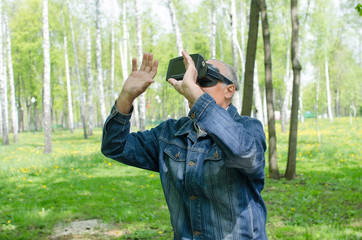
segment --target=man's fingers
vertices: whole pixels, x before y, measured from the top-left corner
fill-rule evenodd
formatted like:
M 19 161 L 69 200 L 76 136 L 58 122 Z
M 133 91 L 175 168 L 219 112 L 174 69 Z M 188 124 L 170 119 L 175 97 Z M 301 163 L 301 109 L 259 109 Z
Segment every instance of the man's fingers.
M 154 78 L 157 73 L 158 65 L 158 60 L 156 59 L 153 63 L 152 68 L 150 72 L 150 74 L 151 78 Z M 151 63 L 152 65 L 152 62 Z
M 134 58 L 132 60 L 132 72 L 135 71 L 137 71 L 137 60 L 138 59 Z
M 148 55 L 149 54 L 145 53 L 143 55 L 142 63 L 140 67 L 140 70 L 143 71 L 145 70 L 147 63 L 148 59 Z

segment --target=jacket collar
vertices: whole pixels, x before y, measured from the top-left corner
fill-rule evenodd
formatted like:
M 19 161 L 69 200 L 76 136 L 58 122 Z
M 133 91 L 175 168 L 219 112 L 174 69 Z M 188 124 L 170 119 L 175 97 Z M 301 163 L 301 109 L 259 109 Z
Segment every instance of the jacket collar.
M 175 133 L 175 136 L 179 136 L 192 133 L 195 133 L 194 123 L 193 122 L 189 117 L 184 117 L 187 118 L 186 122 L 182 125 L 180 129 Z M 238 116 L 240 116 L 237 111 L 236 107 L 232 104 L 231 103 L 227 109 L 227 111 L 232 118 L 234 119 Z

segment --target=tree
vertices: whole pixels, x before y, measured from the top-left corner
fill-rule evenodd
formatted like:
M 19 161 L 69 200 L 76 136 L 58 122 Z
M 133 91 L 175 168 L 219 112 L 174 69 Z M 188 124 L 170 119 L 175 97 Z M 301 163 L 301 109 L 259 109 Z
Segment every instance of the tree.
M 69 4 L 69 0 L 67 0 L 67 4 L 69 20 L 71 32 L 73 49 L 74 54 L 74 58 L 76 70 L 77 79 L 79 91 L 80 105 L 80 111 L 83 129 L 84 134 L 84 138 L 86 139 L 88 138 L 87 133 L 85 117 L 85 113 L 84 108 L 85 106 L 83 93 L 81 85 L 81 82 L 79 68 L 77 51 L 74 33 L 73 27 L 72 20 L 71 12 Z
M 87 44 L 87 73 L 88 93 L 88 101 L 87 99 L 88 105 L 88 133 L 89 135 L 93 135 L 94 118 L 93 109 L 93 83 L 92 64 L 91 39 L 90 20 L 91 13 L 90 8 L 90 0 L 87 0 L 87 34 L 86 38 Z
M 254 71 L 256 54 L 257 38 L 258 34 L 259 18 L 260 6 L 259 0 L 251 0 L 250 15 L 249 31 L 247 47 L 246 59 L 245 68 L 244 85 L 244 89 L 242 105 L 242 110 L 241 115 L 246 115 L 251 116 L 253 93 L 253 85 Z
M 9 75 L 8 73 L 9 79 L 10 92 L 11 104 L 11 112 L 12 120 L 14 143 L 17 143 L 18 139 L 18 115 L 16 105 L 15 92 L 14 79 L 13 66 L 12 61 L 11 46 L 10 29 L 9 31 L 8 20 L 6 16 L 5 15 L 4 21 L 5 19 L 5 25 L 7 40 L 6 39 L 7 45 L 7 51 L 8 69 Z
M 73 133 L 74 131 L 73 109 L 72 98 L 71 88 L 70 79 L 69 63 L 67 49 L 67 38 L 65 34 L 64 35 L 64 45 L 65 63 L 66 78 L 67 90 L 68 109 L 68 124 L 70 132 Z
M 104 95 L 103 78 L 102 73 L 103 75 L 102 65 L 102 61 L 101 57 L 102 53 L 101 41 L 100 24 L 100 0 L 96 0 L 96 56 L 97 62 L 96 60 L 97 66 L 97 71 L 98 89 L 98 93 L 101 112 L 101 126 L 102 124 L 102 127 L 106 120 L 106 116 L 105 99 Z
M 216 9 L 217 3 L 216 5 L 216 0 L 214 0 L 212 1 L 211 18 L 211 34 L 210 45 L 211 55 L 211 59 L 215 59 L 216 57 L 216 28 L 217 24 L 216 19 Z
M 299 51 L 298 40 L 299 23 L 298 20 L 298 0 L 291 0 L 291 11 L 292 31 L 291 52 L 291 56 L 293 72 L 293 86 L 292 99 L 291 118 L 289 135 L 288 156 L 287 166 L 285 174 L 286 179 L 290 180 L 296 177 L 296 164 L 297 142 L 298 119 L 299 97 L 300 77 L 300 73 L 302 68 L 299 61 L 298 52 Z
M 4 64 L 3 59 L 5 59 L 5 54 L 3 51 L 3 33 L 2 29 L 3 25 L 2 16 L 2 0 L 0 0 L 0 85 L 1 107 L 2 129 L 2 141 L 3 145 L 9 145 L 9 139 L 8 135 L 9 131 L 8 126 L 8 114 L 7 87 L 7 83 L 4 68 Z
M 267 14 L 266 5 L 265 0 L 260 0 L 261 5 L 260 6 L 262 23 L 264 44 L 264 53 L 265 75 L 265 82 L 266 94 L 267 108 L 269 143 L 268 150 L 269 148 L 269 171 L 270 177 L 275 179 L 279 179 L 279 172 L 277 164 L 277 153 L 276 148 L 277 142 L 276 137 L 275 122 L 274 109 L 273 94 L 272 71 L 271 49 L 270 42 L 270 35 Z
M 136 3 L 136 9 L 135 7 L 136 13 L 136 21 L 137 49 L 137 58 L 138 66 L 140 66 L 142 62 L 143 56 L 143 52 L 142 33 L 142 29 L 140 15 L 141 15 L 140 10 L 140 1 L 136 0 L 135 5 Z M 138 101 L 139 111 L 139 130 L 143 131 L 145 130 L 146 118 L 146 100 L 145 93 L 142 93 L 139 97 L 139 103 Z
M 52 144 L 51 140 L 52 136 L 52 128 L 51 123 L 52 125 L 51 112 L 51 85 L 50 87 L 51 79 L 50 53 L 49 34 L 48 11 L 48 0 L 43 0 L 43 40 L 44 62 L 44 76 L 43 99 L 43 125 L 45 140 L 45 146 L 44 153 L 52 153 Z
M 179 27 L 178 23 L 175 9 L 172 0 L 167 0 L 169 10 L 172 24 L 175 35 L 176 40 L 177 54 L 180 55 L 181 55 L 182 50 L 184 49 L 183 47 L 183 43 Z M 188 101 L 184 98 L 183 104 L 184 104 L 185 113 L 187 114 L 188 110 L 189 112 Z

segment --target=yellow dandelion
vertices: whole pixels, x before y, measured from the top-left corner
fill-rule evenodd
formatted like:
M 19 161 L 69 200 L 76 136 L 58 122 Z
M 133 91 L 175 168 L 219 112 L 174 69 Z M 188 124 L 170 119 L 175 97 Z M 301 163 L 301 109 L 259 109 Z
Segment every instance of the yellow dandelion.
M 84 175 L 87 175 L 85 172 Z
M 54 207 L 52 205 L 51 209 L 54 210 Z
M 112 165 L 109 161 L 108 165 L 111 166 Z
M 160 231 L 157 233 L 161 234 L 164 232 Z
M 295 211 L 295 208 L 291 208 L 292 211 Z
M 149 176 L 151 177 L 154 177 L 155 175 L 153 173 Z
M 10 222 L 12 221 L 8 220 L 8 224 L 12 223 Z
M 43 185 L 43 188 L 46 188 L 46 185 Z

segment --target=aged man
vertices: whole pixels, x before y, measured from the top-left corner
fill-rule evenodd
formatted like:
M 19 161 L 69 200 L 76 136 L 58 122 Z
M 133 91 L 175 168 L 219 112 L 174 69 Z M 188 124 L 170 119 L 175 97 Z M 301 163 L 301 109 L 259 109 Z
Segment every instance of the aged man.
M 156 127 L 144 132 L 130 133 L 130 121 L 133 101 L 151 85 L 157 72 L 158 60 L 153 61 L 153 54 L 144 54 L 141 67 L 137 69 L 136 59 L 132 63 L 132 72 L 126 81 L 111 113 L 104 125 L 102 144 L 102 151 L 105 156 L 126 164 L 148 170 L 159 172 L 166 201 L 168 206 L 175 239 L 267 239 L 265 228 L 266 218 L 266 208 L 260 193 L 264 186 L 264 174 L 266 142 L 262 125 L 258 120 L 238 114 L 236 109 L 231 103 L 233 95 L 238 86 L 236 74 L 230 66 L 218 60 L 210 60 L 206 62 L 210 72 L 204 78 L 200 79 L 193 60 L 187 52 L 182 51 L 186 71 L 182 80 L 168 79 L 169 83 L 188 100 L 190 108 L 188 116 L 177 120 L 171 119 L 165 121 Z

